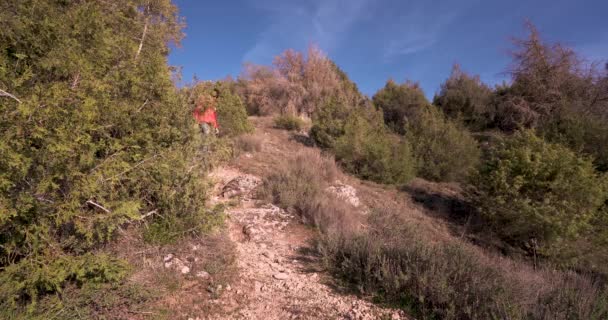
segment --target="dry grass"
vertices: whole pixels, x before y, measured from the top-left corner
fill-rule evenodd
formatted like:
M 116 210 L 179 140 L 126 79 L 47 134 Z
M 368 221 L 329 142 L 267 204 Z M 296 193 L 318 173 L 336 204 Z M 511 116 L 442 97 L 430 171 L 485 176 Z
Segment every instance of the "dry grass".
M 383 302 L 394 303 L 421 319 L 606 319 L 608 297 L 589 279 L 575 274 L 549 270 L 536 270 L 527 264 L 492 254 L 452 234 L 463 234 L 460 228 L 453 228 L 451 218 L 428 214 L 438 210 L 437 206 L 414 204 L 407 194 L 395 188 L 343 176 L 330 159 L 322 156 L 318 150 L 309 149 L 289 140 L 289 132 L 273 129 L 272 117 L 253 119 L 259 131 L 264 133 L 265 149 L 250 159 L 240 159 L 239 167 L 250 173 L 266 176 L 263 196 L 284 208 L 297 212 L 309 223 L 318 226 L 320 239 L 318 247 L 328 269 L 354 289 Z M 354 208 L 326 195 L 325 189 L 336 177 L 358 188 L 358 195 L 364 204 L 376 212 L 369 221 L 357 214 Z M 455 197 L 458 191 L 443 185 L 418 187 L 427 192 Z
M 254 134 L 244 134 L 235 139 L 235 147 L 238 151 L 251 153 L 256 152 L 260 152 L 262 149 L 262 138 Z
M 304 222 L 314 226 L 326 232 L 333 229 L 356 228 L 360 223 L 357 219 L 357 215 L 353 214 L 354 208 L 350 205 L 328 193 L 326 189 L 338 178 L 339 171 L 333 159 L 325 156 L 315 149 L 305 149 L 297 154 L 294 161 L 285 162 L 272 174 L 266 178 L 261 192 L 261 196 L 287 210 L 293 210 L 300 215 Z
M 460 241 L 437 242 L 427 238 L 404 220 L 403 215 L 393 212 L 378 212 L 370 217 L 368 229 L 363 231 L 334 233 L 323 235 L 319 246 L 327 267 L 352 287 L 367 294 L 373 295 L 380 301 L 396 303 L 421 318 L 460 319 L 603 319 L 608 315 L 607 293 L 587 278 L 571 273 L 548 270 L 535 270 L 526 264 L 485 253 L 478 248 Z

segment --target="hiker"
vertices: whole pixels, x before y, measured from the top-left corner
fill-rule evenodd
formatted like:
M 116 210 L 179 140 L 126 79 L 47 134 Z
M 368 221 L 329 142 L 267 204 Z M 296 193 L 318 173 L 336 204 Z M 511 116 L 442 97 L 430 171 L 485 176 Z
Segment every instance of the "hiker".
M 217 121 L 216 108 L 218 92 L 215 88 L 210 97 L 201 97 L 198 101 L 195 109 L 193 112 L 193 116 L 199 125 L 203 134 L 207 135 L 211 134 L 213 129 L 213 134 L 219 134 L 219 127 Z

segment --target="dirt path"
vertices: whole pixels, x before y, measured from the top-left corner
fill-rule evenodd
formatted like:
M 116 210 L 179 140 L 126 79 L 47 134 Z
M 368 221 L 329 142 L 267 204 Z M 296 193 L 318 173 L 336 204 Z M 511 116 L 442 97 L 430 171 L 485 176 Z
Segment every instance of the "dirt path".
M 301 224 L 296 217 L 271 204 L 252 200 L 252 191 L 261 181 L 259 177 L 243 173 L 235 168 L 225 167 L 215 170 L 211 176 L 217 181 L 214 202 L 230 203 L 235 206 L 228 210 L 230 239 L 235 243 L 237 253 L 238 277 L 231 286 L 224 291 L 224 313 L 211 319 L 407 319 L 400 311 L 381 308 L 357 297 L 339 292 L 328 284 L 327 275 L 315 269 L 314 255 L 308 254 L 313 232 Z
M 221 299 L 222 311 L 209 319 L 410 319 L 402 312 L 394 309 L 384 308 L 351 294 L 345 293 L 332 285 L 334 281 L 320 267 L 311 247 L 315 231 L 302 224 L 298 218 L 271 204 L 255 199 L 255 188 L 260 185 L 263 176 L 272 172 L 279 162 L 288 161 L 300 150 L 307 147 L 300 141 L 296 141 L 291 133 L 273 129 L 269 119 L 254 119 L 257 137 L 262 140 L 262 150 L 251 154 L 243 154 L 230 165 L 215 169 L 210 176 L 216 182 L 212 204 L 223 203 L 230 206 L 227 210 L 229 237 L 236 247 L 237 275 L 228 288 L 224 288 Z M 347 201 L 357 201 L 354 188 L 340 183 L 333 192 L 343 193 L 348 197 Z

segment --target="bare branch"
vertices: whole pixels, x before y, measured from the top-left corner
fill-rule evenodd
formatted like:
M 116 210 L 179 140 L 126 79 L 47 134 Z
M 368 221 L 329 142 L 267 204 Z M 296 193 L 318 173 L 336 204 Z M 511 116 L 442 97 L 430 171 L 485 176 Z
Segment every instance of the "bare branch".
M 147 98 L 146 100 L 142 105 L 142 106 L 138 108 L 137 112 L 139 112 L 148 104 L 149 100 Z
M 19 103 L 22 103 L 22 101 L 13 95 L 1 89 L 0 90 L 0 97 L 3 96 L 9 97 L 13 99 Z
M 86 200 L 88 201 L 86 203 L 94 206 L 102 210 L 107 213 L 111 213 L 112 212 L 108 209 L 99 204 L 94 202 L 90 200 Z
M 140 42 L 138 50 L 136 54 L 135 59 L 137 60 L 142 50 L 143 46 L 147 33 L 149 22 L 149 18 L 146 18 L 146 22 L 145 23 L 144 28 Z
M 73 83 L 72 81 L 71 89 L 75 89 L 77 86 L 79 82 L 80 78 L 80 72 L 78 72 L 74 78 Z
M 142 220 L 154 214 L 158 213 L 158 210 L 156 209 L 154 210 L 153 210 L 141 216 L 140 219 Z

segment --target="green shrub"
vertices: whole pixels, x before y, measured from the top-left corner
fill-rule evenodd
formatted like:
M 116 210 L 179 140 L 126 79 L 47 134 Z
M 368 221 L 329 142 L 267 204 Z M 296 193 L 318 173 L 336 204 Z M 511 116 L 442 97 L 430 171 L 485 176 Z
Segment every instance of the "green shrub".
M 235 93 L 229 90 L 220 86 L 220 93 L 217 102 L 217 113 L 218 123 L 220 127 L 220 134 L 223 136 L 233 137 L 242 134 L 253 132 L 253 126 L 249 123 L 246 109 L 239 96 Z
M 346 104 L 338 99 L 333 98 L 326 101 L 322 108 L 317 108 L 313 114 L 313 125 L 310 131 L 310 136 L 320 148 L 333 148 L 337 139 L 344 135 L 344 127 L 346 120 L 353 109 L 348 107 Z
M 473 77 L 463 72 L 458 65 L 455 65 L 450 76 L 441 86 L 440 92 L 433 98 L 433 104 L 439 107 L 446 115 L 452 119 L 460 121 L 472 130 L 478 131 L 486 129 L 493 123 L 494 113 L 492 102 L 492 89 L 483 83 L 478 76 Z
M 409 144 L 405 141 L 389 135 L 386 130 L 383 122 L 382 112 L 363 108 L 352 113 L 346 121 L 344 128 L 344 135 L 337 139 L 334 150 L 337 159 L 346 170 L 364 179 L 391 184 L 404 184 L 413 178 L 415 173 L 415 164 Z
M 141 220 L 145 214 L 155 212 L 149 219 L 197 217 L 214 222 L 204 211 L 205 189 L 200 160 L 194 160 L 200 148 L 201 139 L 184 96 L 179 95 L 171 79 L 171 71 L 167 64 L 168 42 L 181 39 L 181 23 L 174 5 L 168 0 L 156 1 L 143 9 L 139 1 L 102 2 L 98 1 L 25 1 L 9 0 L 0 2 L 0 20 L 4 22 L 0 38 L 0 81 L 2 88 L 17 98 L 0 97 L 0 164 L 0 275 L 8 301 L 36 300 L 38 294 L 57 291 L 68 281 L 85 282 L 89 279 L 113 281 L 117 279 L 105 272 L 121 265 L 117 259 L 104 259 L 87 254 L 112 239 L 121 226 Z M 139 51 L 140 38 L 133 35 L 146 29 L 148 36 Z
M 280 115 L 282 116 L 275 117 L 273 121 L 274 121 L 274 127 L 278 129 L 282 129 L 290 131 L 301 131 L 304 125 L 304 121 L 300 118 L 296 116 L 286 115 Z
M 25 298 L 31 298 L 33 303 L 30 305 L 30 309 L 34 307 L 39 295 L 43 293 L 61 291 L 64 285 L 69 281 L 79 284 L 91 283 L 115 282 L 124 278 L 128 271 L 128 267 L 124 261 L 104 255 L 87 254 L 79 256 L 72 256 L 68 255 L 54 256 L 49 251 L 48 256 L 39 255 L 34 259 L 21 260 L 17 263 L 9 265 L 0 275 L 0 307 L 4 310 L 18 308 Z
M 538 270 L 500 258 L 485 255 L 461 242 L 456 241 L 445 243 L 425 239 L 416 228 L 401 215 L 393 212 L 376 212 L 371 215 L 370 227 L 358 232 L 335 232 L 323 235 L 317 245 L 327 268 L 346 284 L 363 294 L 371 296 L 377 301 L 398 305 L 407 312 L 421 319 L 602 319 L 608 315 L 608 292 L 583 277 L 572 274 Z
M 589 222 L 606 200 L 606 179 L 596 172 L 590 159 L 578 156 L 570 150 L 560 145 L 546 142 L 530 131 L 519 132 L 491 151 L 486 161 L 472 180 L 472 199 L 482 215 L 497 234 L 510 243 L 518 245 L 551 246 L 567 239 L 575 238 L 589 226 Z
M 419 85 L 409 81 L 402 84 L 396 84 L 393 80 L 389 80 L 386 84 L 384 88 L 380 89 L 373 97 L 373 104 L 378 108 L 383 111 L 384 120 L 388 127 L 398 133 L 403 134 L 405 126 L 408 122 L 415 121 L 417 114 L 426 107 L 430 105 Z
M 466 129 L 459 126 L 445 117 L 441 111 L 434 107 L 430 107 L 419 113 L 417 120 L 409 123 L 406 128 L 406 138 L 412 146 L 413 153 L 419 165 L 418 172 L 421 177 L 434 181 L 463 181 L 475 167 L 479 160 L 480 152 L 476 141 Z
M 539 129 L 542 135 L 549 141 L 563 144 L 576 152 L 593 156 L 594 163 L 600 171 L 604 172 L 608 171 L 608 135 L 608 125 L 604 119 L 596 116 L 580 114 L 563 114 L 554 117 L 541 126 Z
M 215 82 L 205 81 L 195 83 L 191 86 L 181 89 L 183 95 L 188 97 L 188 103 L 191 104 L 191 108 L 194 109 L 196 105 L 200 103 L 203 108 L 215 107 L 217 114 L 217 120 L 221 137 L 225 137 L 232 138 L 242 134 L 253 132 L 253 127 L 249 121 L 245 106 L 240 97 L 236 92 L 235 85 L 229 81 L 219 81 Z

